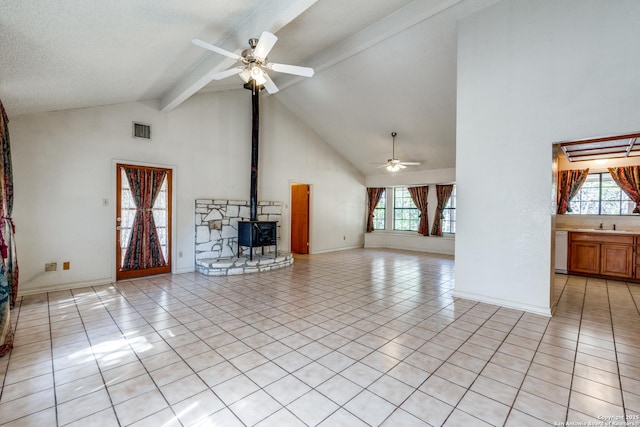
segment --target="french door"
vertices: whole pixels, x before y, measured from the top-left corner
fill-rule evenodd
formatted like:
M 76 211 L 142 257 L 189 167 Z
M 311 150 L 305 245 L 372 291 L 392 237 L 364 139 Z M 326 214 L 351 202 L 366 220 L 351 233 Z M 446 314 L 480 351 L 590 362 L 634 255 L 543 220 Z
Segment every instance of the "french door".
M 172 169 L 120 164 L 116 164 L 116 179 L 117 192 L 116 203 L 116 279 L 121 280 L 171 272 L 171 198 Z

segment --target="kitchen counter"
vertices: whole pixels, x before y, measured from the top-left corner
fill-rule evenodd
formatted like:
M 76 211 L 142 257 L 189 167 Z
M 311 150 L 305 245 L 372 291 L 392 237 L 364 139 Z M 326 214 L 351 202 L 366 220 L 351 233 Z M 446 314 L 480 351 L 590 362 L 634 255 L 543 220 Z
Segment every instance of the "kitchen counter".
M 621 230 L 603 229 L 595 228 L 597 229 L 577 228 L 556 228 L 556 231 L 564 231 L 575 232 L 592 233 L 615 234 L 636 234 L 640 235 L 640 230 Z

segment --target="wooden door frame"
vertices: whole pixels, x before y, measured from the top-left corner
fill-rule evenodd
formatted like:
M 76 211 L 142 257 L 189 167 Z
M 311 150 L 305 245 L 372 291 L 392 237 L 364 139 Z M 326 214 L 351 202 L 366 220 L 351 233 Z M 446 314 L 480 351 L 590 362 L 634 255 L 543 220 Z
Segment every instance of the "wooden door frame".
M 308 233 L 307 231 L 308 239 L 308 254 L 312 254 L 312 238 L 311 234 L 312 226 L 311 228 L 312 214 L 312 206 L 313 184 L 304 181 L 294 180 L 289 180 L 289 206 L 291 206 L 288 225 L 289 229 L 289 249 L 291 253 L 292 251 L 291 245 L 292 233 L 293 205 L 292 200 L 293 193 L 291 188 L 295 185 L 305 185 L 309 187 L 308 208 Z
M 110 212 L 108 220 L 109 228 L 109 235 L 112 241 L 111 260 L 111 281 L 116 283 L 116 255 L 118 243 L 115 238 L 115 227 L 118 225 L 114 222 L 117 215 L 117 196 L 118 192 L 117 185 L 117 166 L 121 164 L 144 167 L 169 169 L 172 171 L 171 176 L 171 184 L 172 190 L 169 202 L 171 211 L 170 234 L 170 243 L 168 251 L 171 261 L 171 274 L 176 274 L 177 249 L 175 244 L 176 240 L 176 202 L 177 198 L 176 193 L 176 165 L 154 163 L 120 159 L 112 159 L 111 169 L 112 177 L 111 205 L 109 211 Z

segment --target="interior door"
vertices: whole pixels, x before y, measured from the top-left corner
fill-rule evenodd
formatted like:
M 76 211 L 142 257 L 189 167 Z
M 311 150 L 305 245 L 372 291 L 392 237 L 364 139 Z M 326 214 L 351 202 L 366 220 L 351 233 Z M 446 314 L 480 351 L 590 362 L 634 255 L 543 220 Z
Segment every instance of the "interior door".
M 309 208 L 310 186 L 306 184 L 291 184 L 291 253 L 309 254 Z
M 117 195 L 116 200 L 116 279 L 120 280 L 159 274 L 171 273 L 171 196 L 172 170 L 168 169 L 133 165 L 118 164 L 116 172 Z

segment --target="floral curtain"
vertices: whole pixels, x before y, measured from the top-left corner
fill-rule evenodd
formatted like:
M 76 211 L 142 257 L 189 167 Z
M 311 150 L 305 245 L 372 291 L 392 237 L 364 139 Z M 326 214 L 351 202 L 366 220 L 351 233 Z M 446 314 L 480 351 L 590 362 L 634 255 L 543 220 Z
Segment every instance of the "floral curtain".
M 633 213 L 640 213 L 640 167 L 636 166 L 625 166 L 627 167 L 608 168 L 609 172 L 616 183 L 627 195 L 632 200 L 636 203 L 636 207 L 633 211 Z
M 418 233 L 427 236 L 429 235 L 428 218 L 427 210 L 428 204 L 427 200 L 428 194 L 428 186 L 422 186 L 418 187 L 409 187 L 408 190 L 415 205 L 420 211 L 420 223 L 418 229 Z
M 443 211 L 449 200 L 453 191 L 454 185 L 450 184 L 451 185 L 436 185 L 437 206 L 432 229 L 431 234 L 435 236 L 442 236 L 442 227 Z
M 10 308 L 16 303 L 18 286 L 18 267 L 14 235 L 15 229 L 12 218 L 13 198 L 13 181 L 10 143 L 8 127 L 8 119 L 5 109 L 0 101 L 0 211 L 0 252 L 2 256 L 2 264 L 0 264 L 0 356 L 4 355 L 13 347 L 13 336 L 10 317 Z
M 122 270 L 132 270 L 165 266 L 166 262 L 162 253 L 153 215 L 153 206 L 166 175 L 166 171 L 146 168 L 123 167 L 128 180 L 136 207 L 136 212 L 132 227 L 131 235 L 122 266 Z
M 368 202 L 368 215 L 366 232 L 372 232 L 374 228 L 373 225 L 374 211 L 381 197 L 385 190 L 385 188 L 367 188 Z
M 567 212 L 571 212 L 571 209 L 569 205 L 572 198 L 576 195 L 586 179 L 589 171 L 589 168 L 581 170 L 567 170 L 558 172 L 558 184 L 557 207 L 557 214 L 563 214 Z

